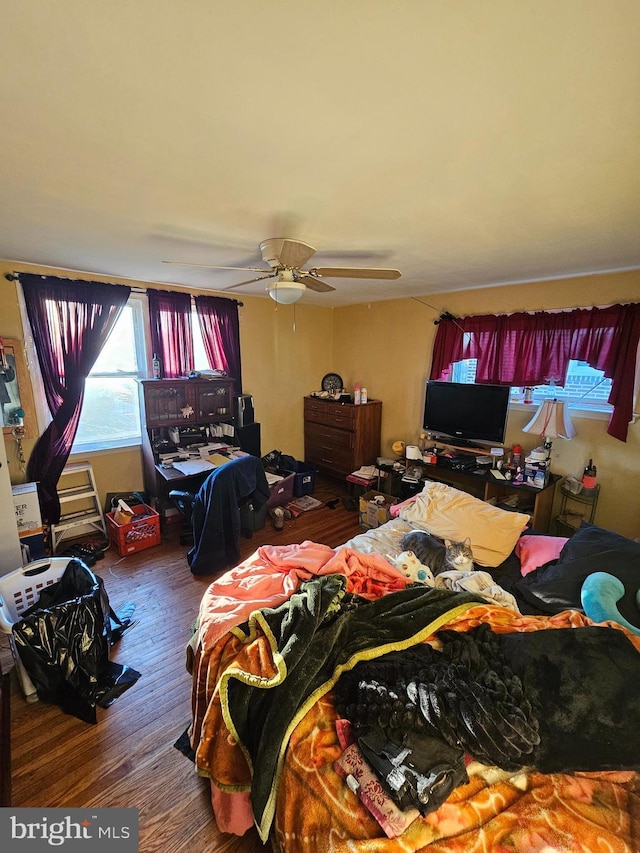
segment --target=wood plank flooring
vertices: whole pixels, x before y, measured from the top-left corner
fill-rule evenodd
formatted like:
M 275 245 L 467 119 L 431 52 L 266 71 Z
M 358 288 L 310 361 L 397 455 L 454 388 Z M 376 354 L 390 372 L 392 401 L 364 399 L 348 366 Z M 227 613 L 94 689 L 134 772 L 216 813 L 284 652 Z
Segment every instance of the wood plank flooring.
M 12 802 L 15 807 L 106 807 L 125 806 L 139 808 L 141 853 L 178 853 L 182 852 L 251 853 L 267 850 L 253 829 L 241 838 L 220 833 L 214 822 L 209 801 L 209 784 L 195 774 L 193 764 L 173 746 L 190 721 L 190 678 L 185 667 L 185 648 L 201 597 L 214 576 L 196 577 L 190 573 L 186 559 L 187 546 L 179 545 L 177 525 L 163 533 L 162 544 L 122 559 L 110 548 L 103 559 L 95 564 L 94 571 L 103 578 L 111 606 L 117 611 L 127 602 L 135 602 L 137 623 L 111 650 L 110 659 L 137 669 L 142 677 L 107 709 L 98 709 L 98 723 L 92 726 L 62 712 L 57 706 L 26 702 L 13 675 L 11 695 L 12 779 Z M 275 531 L 270 523 L 240 544 L 243 560 L 261 544 L 288 544 L 310 540 L 336 547 L 358 532 L 358 512 L 347 511 L 341 500 L 333 510 L 326 503 L 347 493 L 341 482 L 317 479 L 314 494 L 325 505 L 285 523 L 284 531 Z M 0 643 L 7 646 L 7 636 L 0 634 Z

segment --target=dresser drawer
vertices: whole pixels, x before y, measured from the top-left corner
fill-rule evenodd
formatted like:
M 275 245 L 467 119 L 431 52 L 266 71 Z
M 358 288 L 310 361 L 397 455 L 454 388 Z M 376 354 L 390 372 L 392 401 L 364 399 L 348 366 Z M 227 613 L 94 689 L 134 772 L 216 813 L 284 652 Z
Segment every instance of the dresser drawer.
M 305 399 L 304 404 L 304 416 L 306 421 L 334 426 L 346 430 L 353 430 L 355 426 L 355 407 L 350 404 L 341 404 L 336 402 L 319 400 Z
M 328 470 L 337 475 L 346 476 L 354 470 L 353 453 L 352 449 L 331 447 L 305 443 L 305 458 L 309 464 L 313 465 L 318 468 Z
M 337 448 L 348 450 L 352 450 L 354 443 L 354 433 L 339 429 L 335 427 L 314 423 L 307 423 L 305 430 L 305 443 L 318 447 Z

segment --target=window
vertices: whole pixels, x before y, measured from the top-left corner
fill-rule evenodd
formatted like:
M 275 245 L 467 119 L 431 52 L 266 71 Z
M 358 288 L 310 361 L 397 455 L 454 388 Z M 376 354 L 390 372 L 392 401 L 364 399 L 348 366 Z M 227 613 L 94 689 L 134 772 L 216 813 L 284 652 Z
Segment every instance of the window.
M 611 380 L 604 377 L 603 371 L 591 367 L 586 362 L 571 360 L 564 386 L 539 385 L 532 388 L 532 402 L 537 405 L 550 397 L 565 401 L 572 409 L 588 411 L 612 412 L 612 406 L 607 402 L 611 389 Z M 471 383 L 475 382 L 476 359 L 468 359 L 454 363 L 451 377 L 453 381 Z M 519 387 L 511 387 L 511 403 L 520 403 L 524 401 L 524 389 Z
M 141 442 L 140 412 L 137 380 L 148 376 L 145 345 L 144 300 L 137 294 L 132 294 L 129 300 L 86 381 L 84 401 L 77 434 L 72 447 L 72 453 L 133 445 Z
M 194 370 L 199 371 L 210 370 L 211 367 L 208 361 L 201 331 L 200 324 L 195 306 L 191 310 L 191 319 L 194 353 Z

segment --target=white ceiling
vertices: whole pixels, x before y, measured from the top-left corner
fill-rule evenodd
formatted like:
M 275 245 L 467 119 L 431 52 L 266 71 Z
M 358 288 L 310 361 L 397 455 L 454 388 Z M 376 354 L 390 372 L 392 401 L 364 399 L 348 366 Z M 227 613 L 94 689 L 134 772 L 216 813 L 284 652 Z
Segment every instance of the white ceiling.
M 0 84 L 0 257 L 115 276 L 220 290 L 248 278 L 248 274 L 165 265 L 167 259 L 207 264 L 262 266 L 258 243 L 268 237 L 297 237 L 318 248 L 312 265 L 394 267 L 403 273 L 398 282 L 334 279 L 335 294 L 304 294 L 304 302 L 336 305 L 640 266 L 640 3 L 636 0 L 129 0 L 1 0 L 3 33 Z M 264 281 L 230 293 L 264 293 Z

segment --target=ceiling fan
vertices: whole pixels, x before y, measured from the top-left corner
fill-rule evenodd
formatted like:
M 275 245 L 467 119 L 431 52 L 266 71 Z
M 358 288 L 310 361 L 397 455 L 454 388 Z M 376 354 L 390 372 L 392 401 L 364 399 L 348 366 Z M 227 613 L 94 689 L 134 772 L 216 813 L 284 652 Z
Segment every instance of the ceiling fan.
M 314 248 L 299 240 L 284 238 L 270 238 L 258 244 L 264 261 L 272 269 L 268 270 L 258 267 L 233 267 L 171 261 L 163 262 L 216 269 L 239 270 L 260 273 L 257 277 L 221 289 L 232 290 L 265 279 L 276 279 L 266 285 L 266 290 L 275 301 L 281 304 L 290 304 L 299 300 L 307 288 L 317 292 L 328 292 L 337 289 L 322 279 L 332 277 L 381 279 L 394 280 L 402 275 L 397 269 L 386 269 L 334 267 L 320 267 L 302 268 L 316 252 Z

